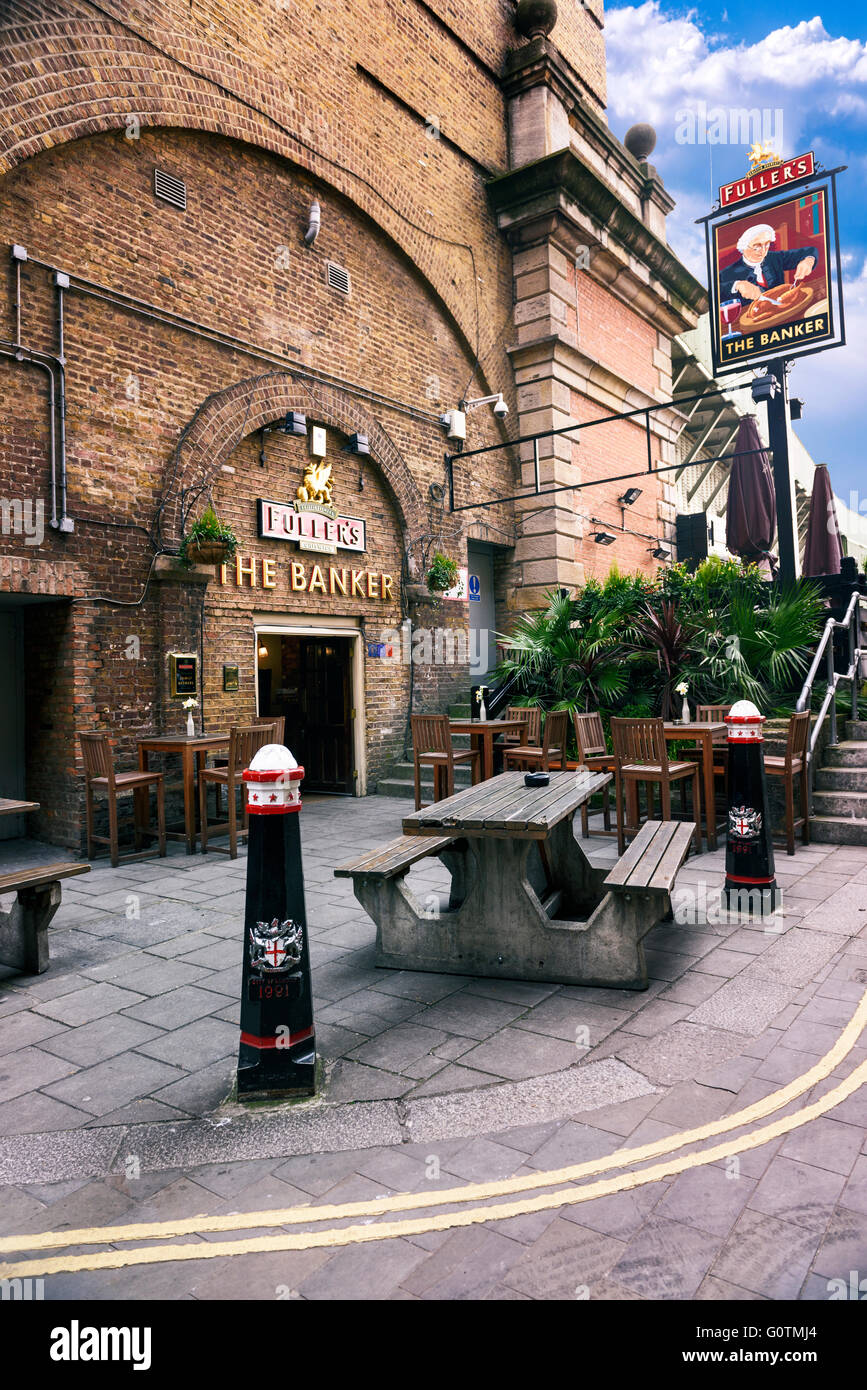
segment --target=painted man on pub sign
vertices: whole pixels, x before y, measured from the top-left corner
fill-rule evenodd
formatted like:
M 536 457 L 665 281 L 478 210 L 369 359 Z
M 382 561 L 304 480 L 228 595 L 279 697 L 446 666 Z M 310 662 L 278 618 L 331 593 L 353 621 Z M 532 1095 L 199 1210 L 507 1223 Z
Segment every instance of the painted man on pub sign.
M 817 252 L 811 246 L 782 250 L 772 249 L 777 236 L 775 229 L 767 223 L 759 223 L 743 231 L 736 244 L 740 258 L 720 272 L 721 293 L 725 301 L 737 296 L 742 303 L 757 300 L 775 287 L 785 288 L 785 271 L 793 270 L 792 284 L 796 285 L 816 268 Z

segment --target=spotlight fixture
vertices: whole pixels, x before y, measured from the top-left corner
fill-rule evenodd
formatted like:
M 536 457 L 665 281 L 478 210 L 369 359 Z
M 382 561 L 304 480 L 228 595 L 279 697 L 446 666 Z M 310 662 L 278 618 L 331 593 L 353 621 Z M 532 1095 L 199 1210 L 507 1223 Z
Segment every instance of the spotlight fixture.
M 353 433 L 349 438 L 348 442 L 344 447 L 342 452 L 351 453 L 358 455 L 370 455 L 369 441 L 368 436 L 362 433 Z
M 789 400 L 789 412 L 791 421 L 798 421 L 803 418 L 804 410 L 804 400 L 794 397 Z
M 656 547 L 650 548 L 650 552 L 653 557 L 659 560 L 664 560 L 670 558 L 670 551 L 660 545 Z
M 635 487 L 630 487 L 618 500 L 622 506 L 630 506 L 634 504 L 642 493 L 643 489 Z
M 752 383 L 751 390 L 752 399 L 754 403 L 767 402 L 771 401 L 779 388 L 779 383 L 776 377 L 770 374 L 764 374 L 755 378 Z
M 594 533 L 593 538 L 596 543 L 602 545 L 610 545 L 614 543 L 617 538 L 613 535 L 604 531 L 601 531 Z
M 290 411 L 285 416 L 282 424 L 277 427 L 278 430 L 288 435 L 299 436 L 307 436 L 307 422 L 306 415 L 300 412 Z
M 268 657 L 269 653 L 267 645 L 263 642 L 258 645 L 258 655 L 261 660 Z

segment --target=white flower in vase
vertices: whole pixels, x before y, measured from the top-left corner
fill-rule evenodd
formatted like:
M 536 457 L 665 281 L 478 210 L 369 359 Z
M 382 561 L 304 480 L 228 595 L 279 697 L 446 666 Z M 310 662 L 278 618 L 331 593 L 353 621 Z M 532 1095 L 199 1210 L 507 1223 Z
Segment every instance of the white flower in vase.
M 688 680 L 682 679 L 675 687 L 675 692 L 682 696 L 681 722 L 687 724 L 691 722 L 691 715 L 687 697 L 689 686 Z
M 187 710 L 187 720 L 186 733 L 188 737 L 195 737 L 196 731 L 193 716 L 193 710 L 198 707 L 198 700 L 194 698 L 189 698 L 183 702 L 183 708 Z

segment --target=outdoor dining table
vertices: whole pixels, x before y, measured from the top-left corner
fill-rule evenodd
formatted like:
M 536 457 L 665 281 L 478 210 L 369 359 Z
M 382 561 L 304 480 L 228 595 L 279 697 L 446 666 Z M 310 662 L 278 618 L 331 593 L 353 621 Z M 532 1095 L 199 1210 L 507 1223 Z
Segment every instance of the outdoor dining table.
M 149 757 L 151 753 L 173 754 L 181 757 L 184 807 L 184 832 L 166 831 L 167 838 L 185 841 L 187 854 L 194 854 L 196 847 L 196 773 L 203 768 L 207 753 L 229 747 L 229 733 L 151 736 L 138 740 L 139 770 L 149 771 Z M 139 790 L 135 792 L 136 799 L 143 795 Z
M 6 798 L 0 798 L 0 815 L 14 815 L 38 810 L 41 804 L 30 801 L 17 800 Z
M 451 734 L 469 734 L 470 738 L 471 748 L 480 750 L 480 780 L 485 782 L 494 776 L 493 744 L 496 736 L 506 733 L 516 732 L 520 734 L 521 744 L 527 744 L 528 721 L 521 719 L 497 719 L 475 720 L 467 718 L 450 720 Z
M 717 830 L 715 812 L 714 760 L 713 753 L 714 743 L 719 744 L 727 735 L 727 724 L 722 721 L 703 721 L 693 720 L 688 723 L 671 721 L 664 724 L 664 734 L 667 742 L 677 741 L 692 742 L 700 745 L 702 752 L 702 762 L 703 780 L 702 797 L 704 808 L 706 837 L 709 851 L 717 847 Z

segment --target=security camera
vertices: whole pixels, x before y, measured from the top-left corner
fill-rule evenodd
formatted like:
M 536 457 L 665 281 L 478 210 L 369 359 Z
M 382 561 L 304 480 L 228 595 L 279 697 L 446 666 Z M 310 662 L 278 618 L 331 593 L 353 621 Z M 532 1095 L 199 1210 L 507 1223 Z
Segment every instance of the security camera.
M 493 405 L 493 412 L 495 416 L 502 419 L 508 414 L 509 407 L 503 398 L 501 392 Z

